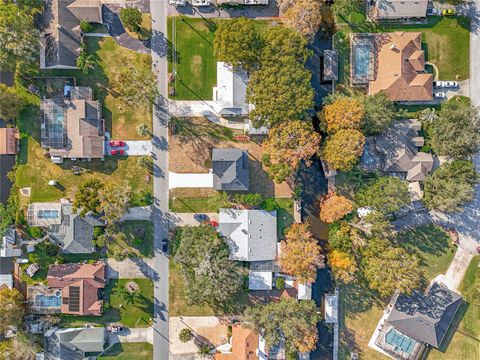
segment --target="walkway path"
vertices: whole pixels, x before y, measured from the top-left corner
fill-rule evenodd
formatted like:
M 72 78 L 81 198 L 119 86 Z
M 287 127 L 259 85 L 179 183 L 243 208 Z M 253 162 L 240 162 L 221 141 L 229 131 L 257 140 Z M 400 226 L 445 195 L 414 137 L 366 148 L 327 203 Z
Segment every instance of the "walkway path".
M 153 107 L 153 149 L 152 156 L 154 160 L 154 200 L 153 211 L 154 233 L 154 268 L 156 272 L 154 279 L 154 313 L 153 326 L 154 334 L 153 343 L 155 360 L 169 360 L 169 315 L 168 311 L 169 289 L 169 260 L 168 255 L 162 252 L 161 240 L 168 237 L 168 231 L 170 220 L 168 194 L 168 123 L 169 115 L 167 93 L 168 95 L 167 76 L 168 71 L 167 56 L 168 52 L 167 37 L 167 24 L 168 0 L 151 0 L 150 5 L 152 21 L 152 62 L 153 70 L 157 76 L 159 95 Z

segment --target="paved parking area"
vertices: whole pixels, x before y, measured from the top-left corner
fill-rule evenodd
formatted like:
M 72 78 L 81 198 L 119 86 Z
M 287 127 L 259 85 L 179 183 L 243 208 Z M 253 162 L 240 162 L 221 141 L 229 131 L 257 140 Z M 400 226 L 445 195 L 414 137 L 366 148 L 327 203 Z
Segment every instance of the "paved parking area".
M 115 149 L 121 149 L 125 151 L 125 155 L 134 156 L 151 156 L 153 148 L 152 143 L 149 139 L 144 141 L 125 141 L 125 146 L 121 147 L 115 147 Z M 112 149 L 109 144 L 109 142 L 105 142 L 105 148 L 106 154 L 110 154 Z

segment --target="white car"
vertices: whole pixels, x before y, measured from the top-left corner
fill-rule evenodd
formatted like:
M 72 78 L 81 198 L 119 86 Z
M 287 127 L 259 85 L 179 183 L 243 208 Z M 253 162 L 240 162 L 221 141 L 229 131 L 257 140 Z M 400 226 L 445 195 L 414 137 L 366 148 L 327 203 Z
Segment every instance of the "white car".
M 434 98 L 440 99 L 445 98 L 446 98 L 446 93 L 444 92 L 437 92 L 433 94 Z
M 186 0 L 169 0 L 169 4 L 173 6 L 186 6 L 187 3 Z
M 447 82 L 441 81 L 434 81 L 433 83 L 433 87 L 445 87 L 445 83 Z
M 455 81 L 445 81 L 447 82 L 443 82 L 445 83 L 445 87 L 452 88 L 456 88 L 458 87 L 458 83 Z

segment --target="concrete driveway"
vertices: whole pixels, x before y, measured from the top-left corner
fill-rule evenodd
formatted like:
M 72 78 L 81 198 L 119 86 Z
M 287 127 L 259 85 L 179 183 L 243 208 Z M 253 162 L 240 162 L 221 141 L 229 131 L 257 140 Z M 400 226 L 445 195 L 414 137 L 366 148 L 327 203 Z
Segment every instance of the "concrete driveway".
M 131 141 L 125 141 L 125 146 L 121 147 L 116 147 L 113 149 L 121 149 L 125 151 L 125 155 L 132 156 L 151 156 L 153 148 L 151 140 L 139 141 Z M 112 149 L 108 141 L 105 144 L 105 150 L 106 154 L 110 154 Z
M 219 9 L 213 4 L 216 0 L 212 0 L 212 6 L 193 7 L 189 2 L 186 6 L 180 7 L 169 6 L 169 15 L 176 15 L 180 14 L 184 16 L 209 19 L 207 18 L 233 18 L 237 17 L 258 18 L 270 18 L 279 16 L 278 4 L 277 0 L 270 0 L 268 6 L 257 5 L 259 6 L 246 6 L 238 8 L 224 9 Z
M 110 344 L 121 343 L 132 343 L 147 342 L 153 345 L 153 329 L 150 327 L 146 328 L 128 328 L 124 333 L 120 334 L 115 334 L 109 333 L 109 340 Z
M 121 261 L 118 261 L 113 258 L 107 258 L 107 278 L 111 279 L 126 278 L 148 278 L 153 279 L 157 276 L 154 268 L 154 263 L 153 259 L 147 258 L 127 258 Z
M 121 218 L 121 221 L 138 220 L 151 220 L 152 214 L 152 207 L 150 206 L 143 206 L 141 207 L 134 207 L 130 208 L 128 212 Z
M 202 223 L 194 219 L 194 213 L 174 213 L 173 216 L 174 217 L 173 221 L 175 226 L 198 226 Z M 208 216 L 210 222 L 211 221 L 218 221 L 219 218 L 218 213 L 202 213 Z
M 178 173 L 169 172 L 169 189 L 180 188 L 213 188 L 213 173 Z

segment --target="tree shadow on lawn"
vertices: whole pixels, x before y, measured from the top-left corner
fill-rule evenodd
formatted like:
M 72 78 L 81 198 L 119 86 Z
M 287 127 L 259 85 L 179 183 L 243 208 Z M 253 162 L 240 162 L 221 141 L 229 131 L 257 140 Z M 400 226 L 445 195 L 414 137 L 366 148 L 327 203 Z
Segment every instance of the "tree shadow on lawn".
M 398 234 L 398 243 L 411 253 L 418 253 L 419 251 L 431 255 L 440 256 L 450 251 L 450 244 L 451 240 L 448 234 L 438 227 L 432 225 L 430 226 L 424 226 Z

